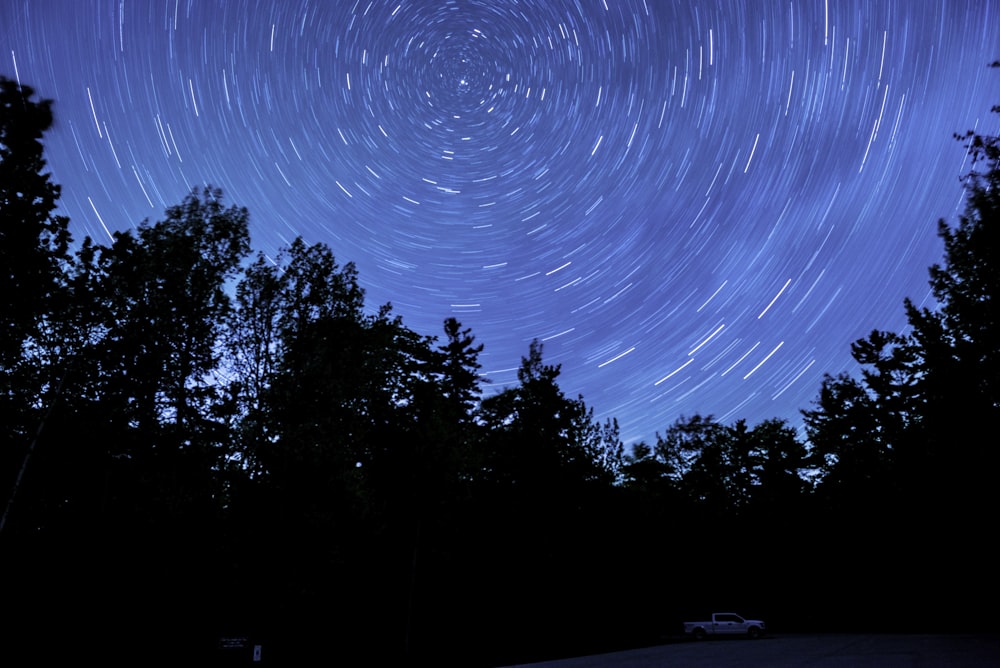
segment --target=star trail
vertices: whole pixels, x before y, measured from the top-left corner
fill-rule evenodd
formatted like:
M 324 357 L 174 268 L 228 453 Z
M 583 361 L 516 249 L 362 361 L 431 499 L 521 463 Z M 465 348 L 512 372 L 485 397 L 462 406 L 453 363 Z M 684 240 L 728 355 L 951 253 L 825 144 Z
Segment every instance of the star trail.
M 825 374 L 856 370 L 848 345 L 874 328 L 904 331 L 903 297 L 931 306 L 926 267 L 941 259 L 936 220 L 954 221 L 964 202 L 959 177 L 970 165 L 953 132 L 998 130 L 989 108 L 1000 101 L 1000 75 L 986 65 L 1000 57 L 1000 16 L 996 2 L 825 0 L 535 0 L 9 0 L 0 5 L 0 72 L 55 100 L 56 127 L 46 137 L 46 156 L 77 242 L 88 235 L 105 244 L 113 231 L 155 218 L 199 184 L 219 185 L 230 202 L 249 208 L 254 249 L 272 254 L 297 236 L 330 245 L 340 263 L 356 262 L 370 309 L 389 301 L 408 326 L 423 334 L 440 334 L 443 319 L 454 316 L 482 342 L 486 395 L 516 381 L 516 369 L 532 338 L 543 342 L 545 361 L 561 365 L 560 385 L 569 396 L 581 394 L 599 419 L 618 417 L 625 442 L 650 441 L 682 415 L 712 415 L 724 423 L 782 417 L 797 426 Z

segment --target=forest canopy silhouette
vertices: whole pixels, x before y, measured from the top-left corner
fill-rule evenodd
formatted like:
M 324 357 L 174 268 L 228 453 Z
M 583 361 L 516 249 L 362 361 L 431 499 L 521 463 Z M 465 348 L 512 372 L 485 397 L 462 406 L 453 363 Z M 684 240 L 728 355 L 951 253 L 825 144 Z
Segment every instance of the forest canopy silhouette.
M 220 637 L 252 638 L 275 664 L 359 653 L 368 660 L 492 665 L 656 643 L 673 634 L 684 616 L 731 606 L 782 630 L 966 631 L 982 623 L 998 592 L 990 516 L 999 461 L 995 431 L 1000 419 L 1000 138 L 971 132 L 956 136 L 973 160 L 962 181 L 966 207 L 955 223 L 938 222 L 944 259 L 928 269 L 935 305 L 903 304 L 908 324 L 905 332 L 876 331 L 850 345 L 861 375 L 828 374 L 803 416 L 804 436 L 784 420 L 722 424 L 710 415 L 681 416 L 651 442 L 625 448 L 615 420 L 599 422 L 582 397 L 565 396 L 538 340 L 529 344 L 513 385 L 484 397 L 478 342 L 470 329 L 449 317 L 435 336 L 410 330 L 389 304 L 369 306 L 355 265 L 339 261 L 330 247 L 296 239 L 273 258 L 251 249 L 248 210 L 228 204 L 215 186 L 196 187 L 159 219 L 115 232 L 107 244 L 71 238 L 69 219 L 56 213 L 61 190 L 46 171 L 43 138 L 53 123 L 53 105 L 25 85 L 0 77 L 0 396 L 2 420 L 0 549 L 10 612 L 4 635 L 41 658 L 85 645 L 95 659 L 218 656 Z

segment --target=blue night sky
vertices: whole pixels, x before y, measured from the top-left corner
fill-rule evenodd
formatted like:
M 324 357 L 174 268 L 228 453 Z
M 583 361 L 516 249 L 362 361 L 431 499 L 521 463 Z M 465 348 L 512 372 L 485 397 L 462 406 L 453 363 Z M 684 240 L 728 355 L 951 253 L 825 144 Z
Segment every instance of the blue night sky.
M 724 423 L 781 417 L 798 426 L 825 373 L 855 372 L 848 345 L 873 329 L 904 330 L 903 297 L 928 306 L 927 266 L 942 259 L 936 220 L 954 221 L 964 202 L 959 178 L 970 166 L 953 132 L 998 130 L 991 106 L 1000 102 L 1000 71 L 986 67 L 1000 56 L 1000 2 L 930 0 L 4 0 L 0 5 L 0 72 L 55 100 L 56 126 L 46 138 L 47 158 L 75 236 L 108 243 L 110 232 L 155 219 L 199 184 L 221 186 L 228 202 L 249 208 L 254 249 L 273 254 L 297 236 L 330 245 L 340 263 L 356 262 L 371 310 L 388 301 L 411 329 L 439 335 L 444 318 L 455 316 L 482 342 L 487 394 L 516 381 L 516 369 L 532 338 L 543 341 L 545 362 L 561 364 L 560 386 L 571 397 L 581 393 L 598 418 L 618 417 L 624 441 L 651 440 L 682 415 L 713 415 Z

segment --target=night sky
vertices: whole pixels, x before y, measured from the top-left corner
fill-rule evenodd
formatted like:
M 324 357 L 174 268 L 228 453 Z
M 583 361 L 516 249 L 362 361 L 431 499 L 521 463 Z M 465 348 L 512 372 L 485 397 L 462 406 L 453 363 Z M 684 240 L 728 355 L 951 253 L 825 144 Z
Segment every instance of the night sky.
M 986 67 L 1000 56 L 1000 2 L 931 0 L 1 0 L 0 72 L 55 100 L 56 127 L 46 137 L 47 159 L 75 236 L 108 244 L 110 232 L 155 219 L 201 183 L 223 187 L 228 202 L 249 208 L 254 249 L 272 255 L 296 236 L 330 245 L 339 262 L 356 262 L 371 310 L 386 302 L 418 333 L 440 335 L 443 319 L 454 315 L 482 342 L 487 394 L 516 381 L 516 369 L 532 338 L 543 342 L 545 362 L 561 364 L 560 385 L 569 396 L 581 394 L 598 418 L 618 417 L 625 442 L 652 441 L 681 415 L 713 415 L 724 423 L 782 417 L 796 425 L 817 394 L 823 373 L 855 372 L 848 345 L 874 328 L 904 330 L 903 297 L 930 306 L 926 267 L 942 258 L 935 227 L 939 217 L 954 222 L 964 202 L 959 176 L 970 167 L 955 131 L 998 131 L 990 106 L 1000 102 L 1000 71 Z

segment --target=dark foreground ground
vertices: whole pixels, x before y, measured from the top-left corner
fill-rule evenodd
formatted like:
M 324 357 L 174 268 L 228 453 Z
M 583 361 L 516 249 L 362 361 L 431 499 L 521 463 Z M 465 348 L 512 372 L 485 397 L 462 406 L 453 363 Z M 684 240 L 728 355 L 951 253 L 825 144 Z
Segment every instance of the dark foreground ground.
M 520 665 L 536 668 L 661 668 L 665 666 L 682 666 L 686 668 L 764 668 L 859 668 L 994 668 L 1000 666 L 1000 635 L 935 635 L 831 634 L 827 635 L 775 635 L 754 641 L 746 639 L 707 640 L 702 642 L 680 641 L 639 649 L 615 653 Z

